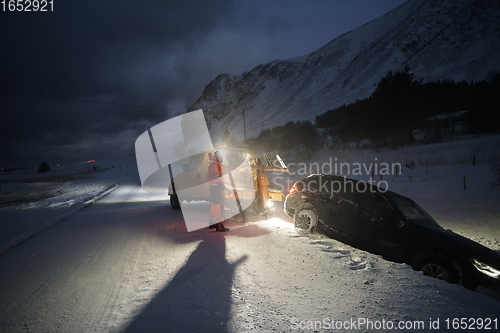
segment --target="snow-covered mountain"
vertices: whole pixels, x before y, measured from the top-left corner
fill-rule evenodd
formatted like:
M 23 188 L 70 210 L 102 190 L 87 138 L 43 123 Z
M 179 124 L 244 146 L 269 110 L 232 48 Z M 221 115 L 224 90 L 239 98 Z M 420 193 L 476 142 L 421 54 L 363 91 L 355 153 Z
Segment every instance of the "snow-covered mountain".
M 203 109 L 213 138 L 219 138 L 226 128 L 234 138 L 243 139 L 245 119 L 247 137 L 257 136 L 264 129 L 283 124 L 291 120 L 314 120 L 315 116 L 333 108 L 370 96 L 379 80 L 390 70 L 398 70 L 408 65 L 413 73 L 425 82 L 443 79 L 475 81 L 485 79 L 493 70 L 500 71 L 500 2 L 496 0 L 456 0 L 450 1 L 410 0 L 390 12 L 354 30 L 336 38 L 321 48 L 307 55 L 287 60 L 277 60 L 257 67 L 238 76 L 221 74 L 206 87 L 202 95 L 188 110 Z

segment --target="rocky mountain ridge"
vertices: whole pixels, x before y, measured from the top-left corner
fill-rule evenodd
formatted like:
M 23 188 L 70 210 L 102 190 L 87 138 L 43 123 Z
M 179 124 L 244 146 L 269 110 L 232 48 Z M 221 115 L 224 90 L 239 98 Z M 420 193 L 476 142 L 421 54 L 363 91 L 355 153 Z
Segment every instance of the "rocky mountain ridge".
M 283 124 L 288 121 L 313 120 L 315 116 L 328 110 L 370 96 L 379 80 L 390 70 L 398 70 L 408 66 L 417 77 L 425 82 L 438 80 L 471 81 L 484 80 L 492 71 L 500 71 L 500 2 L 493 0 L 462 0 L 452 1 L 410 0 L 380 17 L 354 30 L 339 36 L 321 48 L 307 55 L 287 60 L 277 60 L 257 67 L 240 75 L 221 74 L 206 87 L 202 95 L 188 110 L 203 109 L 213 138 L 221 138 L 226 129 L 234 137 L 240 140 L 258 135 L 264 129 Z

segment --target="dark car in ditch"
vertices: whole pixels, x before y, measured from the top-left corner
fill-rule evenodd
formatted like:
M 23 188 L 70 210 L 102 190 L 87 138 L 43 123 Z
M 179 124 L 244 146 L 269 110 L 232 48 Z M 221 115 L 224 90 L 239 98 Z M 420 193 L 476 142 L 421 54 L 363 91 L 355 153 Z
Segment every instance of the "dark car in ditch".
M 323 175 L 310 175 L 306 179 L 296 182 L 285 199 L 284 208 L 285 213 L 292 218 L 297 228 L 320 231 L 326 235 L 358 248 L 381 255 L 388 260 L 409 264 L 416 270 L 421 270 L 426 274 L 453 283 L 459 283 L 470 290 L 480 286 L 500 291 L 500 254 L 471 240 L 443 228 L 423 209 L 412 199 L 364 182 L 339 176 Z

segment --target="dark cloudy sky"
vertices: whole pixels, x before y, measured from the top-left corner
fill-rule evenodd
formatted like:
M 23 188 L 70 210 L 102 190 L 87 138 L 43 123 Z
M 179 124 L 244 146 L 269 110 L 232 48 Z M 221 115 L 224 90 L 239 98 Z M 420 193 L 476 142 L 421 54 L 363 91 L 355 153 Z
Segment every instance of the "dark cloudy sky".
M 262 63 L 304 55 L 317 49 L 336 37 L 378 17 L 401 4 L 404 0 L 148 0 L 141 1 L 112 0 L 54 0 L 54 12 L 0 12 L 0 167 L 37 167 L 43 160 L 50 164 L 119 157 L 134 154 L 133 145 L 137 136 L 151 126 L 183 112 L 201 95 L 204 87 L 220 73 L 240 74 Z M 123 106 L 115 104 L 151 106 L 169 109 Z M 111 104 L 90 103 L 81 100 L 106 102 Z

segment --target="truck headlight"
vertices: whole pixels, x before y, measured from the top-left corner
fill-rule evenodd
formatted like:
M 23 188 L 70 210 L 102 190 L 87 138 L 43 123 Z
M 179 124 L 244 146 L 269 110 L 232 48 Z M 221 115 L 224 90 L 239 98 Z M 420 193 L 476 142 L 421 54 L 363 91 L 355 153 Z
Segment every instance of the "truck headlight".
M 496 279 L 500 279 L 500 270 L 486 264 L 475 259 L 471 259 L 471 261 L 475 268 L 482 273 L 486 275 Z

